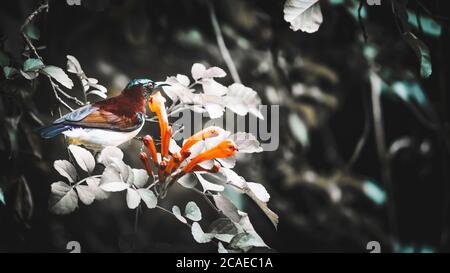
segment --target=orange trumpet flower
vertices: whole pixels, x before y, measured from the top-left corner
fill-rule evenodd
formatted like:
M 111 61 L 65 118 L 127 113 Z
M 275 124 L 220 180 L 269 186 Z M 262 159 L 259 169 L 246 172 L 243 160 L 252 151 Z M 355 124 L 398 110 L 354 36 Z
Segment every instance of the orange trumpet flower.
M 217 127 L 208 127 L 198 132 L 187 139 L 186 140 L 183 145 L 181 149 L 181 154 L 189 149 L 195 144 L 201 140 L 203 140 L 209 138 L 218 136 L 220 132 L 221 128 Z
M 144 144 L 149 152 L 152 159 L 155 164 L 158 165 L 158 161 L 156 147 L 155 145 L 152 137 L 148 135 L 145 135 L 143 139 Z
M 191 172 L 196 165 L 202 162 L 213 159 L 218 158 L 224 158 L 229 157 L 235 154 L 235 152 L 239 150 L 238 149 L 236 145 L 232 140 L 228 139 L 226 139 L 220 143 L 216 146 L 208 150 L 201 153 L 196 156 L 183 168 L 183 172 L 186 173 Z
M 139 155 L 140 158 L 143 163 L 145 168 L 147 172 L 150 176 L 153 176 L 153 171 L 149 161 L 148 158 L 147 154 L 145 152 L 141 152 Z
M 156 114 L 159 122 L 161 138 L 161 154 L 163 158 L 168 156 L 168 145 L 171 135 L 171 131 L 169 134 L 168 123 L 168 118 L 165 106 L 166 101 L 159 91 L 149 97 L 148 102 L 149 109 Z

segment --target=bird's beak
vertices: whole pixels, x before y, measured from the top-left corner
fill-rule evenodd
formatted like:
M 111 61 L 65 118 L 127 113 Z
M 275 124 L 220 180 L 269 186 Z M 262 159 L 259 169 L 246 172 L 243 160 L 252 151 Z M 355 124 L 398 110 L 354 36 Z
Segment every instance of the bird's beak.
M 157 89 L 162 87 L 164 86 L 168 86 L 170 85 L 165 82 L 155 82 L 154 84 L 154 88 L 152 89 Z

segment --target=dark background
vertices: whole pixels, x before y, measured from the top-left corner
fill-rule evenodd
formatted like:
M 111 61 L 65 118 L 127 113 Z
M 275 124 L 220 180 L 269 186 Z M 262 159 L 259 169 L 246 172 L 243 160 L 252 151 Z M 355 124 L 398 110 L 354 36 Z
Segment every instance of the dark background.
M 363 53 L 364 43 L 361 26 L 343 5 L 332 5 L 327 1 L 320 1 L 324 20 L 318 32 L 311 34 L 292 31 L 283 19 L 283 1 L 222 0 L 213 2 L 225 39 L 243 83 L 258 91 L 265 104 L 273 104 L 266 96 L 267 87 L 274 87 L 282 96 L 280 111 L 280 147 L 276 151 L 253 155 L 252 159 L 239 163 L 236 170 L 248 180 L 263 183 L 271 195 L 270 207 L 281 216 L 278 231 L 250 200 L 244 200 L 254 226 L 265 241 L 277 252 L 366 252 L 367 241 L 381 241 L 382 251 L 403 251 L 411 245 L 416 252 L 424 248 L 439 252 L 449 252 L 449 209 L 448 140 L 449 35 L 447 25 L 450 10 L 445 0 L 419 1 L 434 15 L 441 16 L 442 34 L 439 39 L 415 32 L 430 48 L 434 72 L 429 79 L 420 79 L 418 62 L 414 53 L 402 39 L 396 26 L 389 1 L 382 1 L 382 6 L 366 6 L 368 17 L 363 21 L 370 42 L 380 51 L 375 61 L 382 72 L 390 75 L 386 81 L 403 80 L 411 76 L 421 84 L 430 102 L 426 110 L 413 103 L 404 103 L 395 96 L 382 96 L 387 147 L 402 137 L 410 140 L 412 144 L 393 155 L 391 165 L 393 193 L 387 204 L 377 205 L 360 189 L 363 182 L 371 180 L 384 189 L 373 131 L 372 129 L 358 159 L 350 169 L 345 168 L 367 121 L 371 122 L 370 85 L 368 78 L 369 65 Z M 6 205 L 0 204 L 0 252 L 66 252 L 66 243 L 73 240 L 80 241 L 83 252 L 184 252 L 215 251 L 215 246 L 196 244 L 187 228 L 174 219 L 155 210 L 146 210 L 140 219 L 138 234 L 133 233 L 134 213 L 127 208 L 122 193 L 114 194 L 107 200 L 84 206 L 67 216 L 55 216 L 48 211 L 48 199 L 51 183 L 60 179 L 52 167 L 53 160 L 67 157 L 63 139 L 41 140 L 32 130 L 40 126 L 25 114 L 16 128 L 11 128 L 5 119 L 31 107 L 46 124 L 52 121 L 57 105 L 47 81 L 41 77 L 31 85 L 28 81 L 8 81 L 1 77 L 2 139 L 0 150 L 0 184 L 5 193 Z M 178 73 L 189 75 L 192 63 L 201 62 L 228 70 L 218 49 L 206 2 L 198 0 L 120 1 L 83 1 L 82 6 L 70 6 L 64 1 L 50 1 L 49 13 L 39 15 L 34 23 L 42 34 L 37 44 L 47 46 L 39 51 L 46 63 L 65 67 L 67 54 L 77 57 L 87 75 L 96 78 L 109 89 L 108 96 L 117 95 L 131 78 L 151 78 L 157 81 Z M 24 60 L 21 54 L 25 46 L 18 30 L 25 19 L 38 5 L 37 1 L 5 1 L 0 8 L 0 28 L 1 46 L 19 62 Z M 322 93 L 333 97 L 338 103 L 335 108 L 314 99 L 294 96 L 290 90 L 295 82 L 318 87 Z M 188 200 L 196 200 L 208 220 L 212 213 L 201 199 L 179 187 L 161 205 L 167 207 L 177 204 L 183 206 Z M 294 138 L 288 123 L 288 115 L 295 112 L 305 120 L 309 134 L 309 145 L 303 145 Z M 139 167 L 137 142 L 124 149 L 126 162 Z M 429 114 L 440 127 L 432 130 L 411 111 L 412 107 Z M 339 201 L 333 202 L 328 191 L 329 184 L 339 188 L 342 194 Z M 416 1 L 409 1 L 408 8 L 426 15 Z M 81 97 L 81 86 L 76 86 L 70 93 Z M 12 133 L 18 145 L 8 145 Z M 232 84 L 232 77 L 226 77 L 223 83 Z M 387 216 L 393 211 L 395 216 L 392 222 Z M 266 64 L 270 69 L 257 69 Z

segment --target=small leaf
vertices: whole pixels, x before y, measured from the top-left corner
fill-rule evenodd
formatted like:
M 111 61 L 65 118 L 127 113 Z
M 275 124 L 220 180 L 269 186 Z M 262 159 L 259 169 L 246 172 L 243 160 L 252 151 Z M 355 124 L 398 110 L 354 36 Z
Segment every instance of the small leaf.
M 257 198 L 263 202 L 268 202 L 270 198 L 270 195 L 262 184 L 251 182 L 247 182 L 247 184 L 250 189 L 255 195 Z
M 4 204 L 5 206 L 6 204 L 4 193 L 1 187 L 0 190 L 0 202 Z
M 236 235 L 231 241 L 230 243 L 230 247 L 235 248 L 243 249 L 245 251 L 252 247 L 267 247 L 267 246 L 260 236 L 259 236 L 254 232 L 244 232 L 246 233 L 241 233 Z
M 184 223 L 187 223 L 187 220 L 181 215 L 181 211 L 179 207 L 175 205 L 175 206 L 172 207 L 172 211 L 175 217 L 180 221 Z
M 132 169 L 134 175 L 134 179 L 133 183 L 137 188 L 141 188 L 145 186 L 146 185 L 149 178 L 147 171 L 142 169 Z
M 120 160 L 123 160 L 123 152 L 118 148 L 114 146 L 108 146 L 103 149 L 100 154 L 97 158 L 98 162 L 106 166 L 107 166 L 114 162 L 112 159 L 113 158 Z
M 95 160 L 91 153 L 87 150 L 81 147 L 74 145 L 69 145 L 68 149 L 70 150 L 80 168 L 90 174 L 94 170 L 95 166 Z
M 78 74 L 82 74 L 84 73 L 79 62 L 75 57 L 71 55 L 67 55 L 67 71 L 73 73 Z
M 100 178 L 96 177 L 88 177 L 87 179 L 86 177 L 86 182 L 90 189 L 94 194 L 96 200 L 103 200 L 108 198 L 108 193 L 103 190 L 99 187 L 100 182 Z
M 137 191 L 141 198 L 149 209 L 155 208 L 157 205 L 158 198 L 155 195 L 151 190 L 147 189 L 138 189 Z
M 34 40 L 39 40 L 40 36 L 40 32 L 38 28 L 33 24 L 28 24 L 25 29 L 24 32 L 27 37 Z
M 410 46 L 414 51 L 419 59 L 420 63 L 420 73 L 423 78 L 428 78 L 432 73 L 432 68 L 430 52 L 427 46 L 412 33 L 408 32 L 403 34 L 403 37 L 405 40 Z
M 56 214 L 67 214 L 74 211 L 78 206 L 78 198 L 77 194 L 73 188 L 63 182 L 56 182 L 51 185 L 51 193 L 49 203 L 51 211 Z
M 364 192 L 372 201 L 378 205 L 382 205 L 385 203 L 386 199 L 386 192 L 375 183 L 371 181 L 365 181 L 362 186 L 362 188 Z
M 10 61 L 9 56 L 7 54 L 0 50 L 0 67 L 4 67 L 9 65 Z
M 77 178 L 77 173 L 75 168 L 69 161 L 65 160 L 56 160 L 53 165 L 56 171 L 58 171 L 59 174 L 68 179 L 69 182 L 75 182 Z
M 38 77 L 40 73 L 32 71 L 28 72 L 26 72 L 22 70 L 20 70 L 21 75 L 26 79 L 28 80 L 32 80 Z
M 309 145 L 309 141 L 308 130 L 305 124 L 298 114 L 294 113 L 291 113 L 288 118 L 289 126 L 293 135 L 297 141 L 299 141 L 303 146 L 307 146 Z
M 208 69 L 202 64 L 198 63 L 196 63 L 192 66 L 191 71 L 191 73 L 194 80 L 198 80 L 202 78 L 204 79 L 218 77 L 225 77 L 226 75 L 225 71 L 222 69 L 218 67 L 212 67 Z
M 23 65 L 23 69 L 25 72 L 36 71 L 37 71 L 45 66 L 43 62 L 39 59 L 34 58 L 30 58 L 26 60 Z
M 201 184 L 203 189 L 203 192 L 208 191 L 222 191 L 225 189 L 223 185 L 220 185 L 212 183 L 206 180 L 203 176 L 199 174 L 194 174 L 196 175 L 198 180 Z
M 235 235 L 239 232 L 238 231 L 234 223 L 228 218 L 219 218 L 212 222 L 209 227 L 208 230 L 209 233 L 220 234 L 230 234 Z
M 187 203 L 185 209 L 185 217 L 193 221 L 199 221 L 202 219 L 202 215 L 200 210 L 196 203 L 192 201 L 191 201 Z
M 137 191 L 131 188 L 127 188 L 127 193 L 126 197 L 127 205 L 130 209 L 134 209 L 137 208 L 141 200 L 141 198 Z
M 284 5 L 284 20 L 290 23 L 290 27 L 295 31 L 300 30 L 305 32 L 310 33 L 316 32 L 319 28 L 323 20 L 323 18 L 319 2 L 319 0 L 287 0 Z
M 18 73 L 18 70 L 17 69 L 13 67 L 5 66 L 4 68 L 3 66 L 3 70 L 5 77 L 5 78 L 9 79 L 11 78 Z
M 236 145 L 238 147 L 239 153 L 258 153 L 263 151 L 263 149 L 260 145 L 259 141 L 257 140 L 255 136 L 250 133 L 242 132 L 238 132 L 238 133 L 231 135 L 229 138 L 233 140 L 233 141 Z
M 58 67 L 49 65 L 45 67 L 41 70 L 44 74 L 49 76 L 53 78 L 62 85 L 69 89 L 71 89 L 73 86 L 74 85 L 72 81 L 62 69 Z
M 130 185 L 124 182 L 120 174 L 116 168 L 115 166 L 111 165 L 106 167 L 102 175 L 100 183 L 100 188 L 108 192 L 113 192 L 122 191 L 128 188 L 129 188 Z
M 228 253 L 227 249 L 225 248 L 221 242 L 219 242 L 218 245 L 218 253 Z
M 196 186 L 197 182 L 198 181 L 191 176 L 193 175 L 185 175 L 176 181 L 185 188 L 194 188 Z
M 191 227 L 191 231 L 194 238 L 196 242 L 201 243 L 207 243 L 211 241 L 214 237 L 216 235 L 208 233 L 204 233 L 201 227 L 198 223 L 199 222 L 194 222 Z
M 85 185 L 77 185 L 76 188 L 78 195 L 79 198 L 83 204 L 88 205 L 92 204 L 95 199 L 95 194 L 92 192 L 90 187 Z
M 221 211 L 222 213 L 234 222 L 239 222 L 241 218 L 235 205 L 229 200 L 223 196 L 219 195 L 213 195 L 213 198 L 216 205 Z

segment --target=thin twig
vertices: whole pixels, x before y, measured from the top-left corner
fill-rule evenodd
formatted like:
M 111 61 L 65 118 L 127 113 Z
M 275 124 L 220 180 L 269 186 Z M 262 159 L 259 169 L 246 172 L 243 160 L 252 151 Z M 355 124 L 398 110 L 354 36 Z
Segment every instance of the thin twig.
M 25 21 L 22 25 L 20 29 L 22 35 L 24 39 L 28 46 L 35 56 L 41 60 L 42 60 L 42 58 L 38 53 L 35 47 L 32 43 L 30 39 L 28 37 L 25 32 L 25 29 L 31 22 L 36 16 L 44 10 L 48 11 L 49 5 L 48 6 L 48 1 L 46 0 L 35 10 L 27 17 Z
M 215 210 L 218 214 L 222 214 L 221 210 L 216 207 L 207 196 L 206 194 L 199 190 L 195 188 L 192 188 L 190 189 L 202 196 L 203 199 L 205 199 L 209 206 Z
M 362 18 L 361 11 L 362 13 L 363 4 L 365 0 L 360 0 L 358 11 L 358 22 L 363 33 L 363 35 L 365 43 L 367 43 L 368 37 L 368 35 L 364 24 Z
M 381 178 L 386 188 L 387 192 L 387 207 L 388 219 L 390 228 L 391 236 L 391 243 L 394 243 L 397 236 L 397 223 L 396 212 L 393 188 L 391 177 L 390 161 L 386 149 L 384 127 L 384 125 L 381 104 L 381 98 L 378 88 L 374 88 L 375 85 L 373 77 L 371 77 L 372 86 L 371 91 L 372 107 L 374 123 L 374 127 L 376 146 L 379 159 L 381 167 Z
M 216 37 L 219 49 L 224 60 L 233 79 L 235 83 L 241 83 L 241 81 L 235 65 L 230 54 L 229 50 L 228 50 L 224 41 L 222 33 L 217 18 L 213 4 L 213 1 L 208 1 L 208 5 L 212 24 Z

